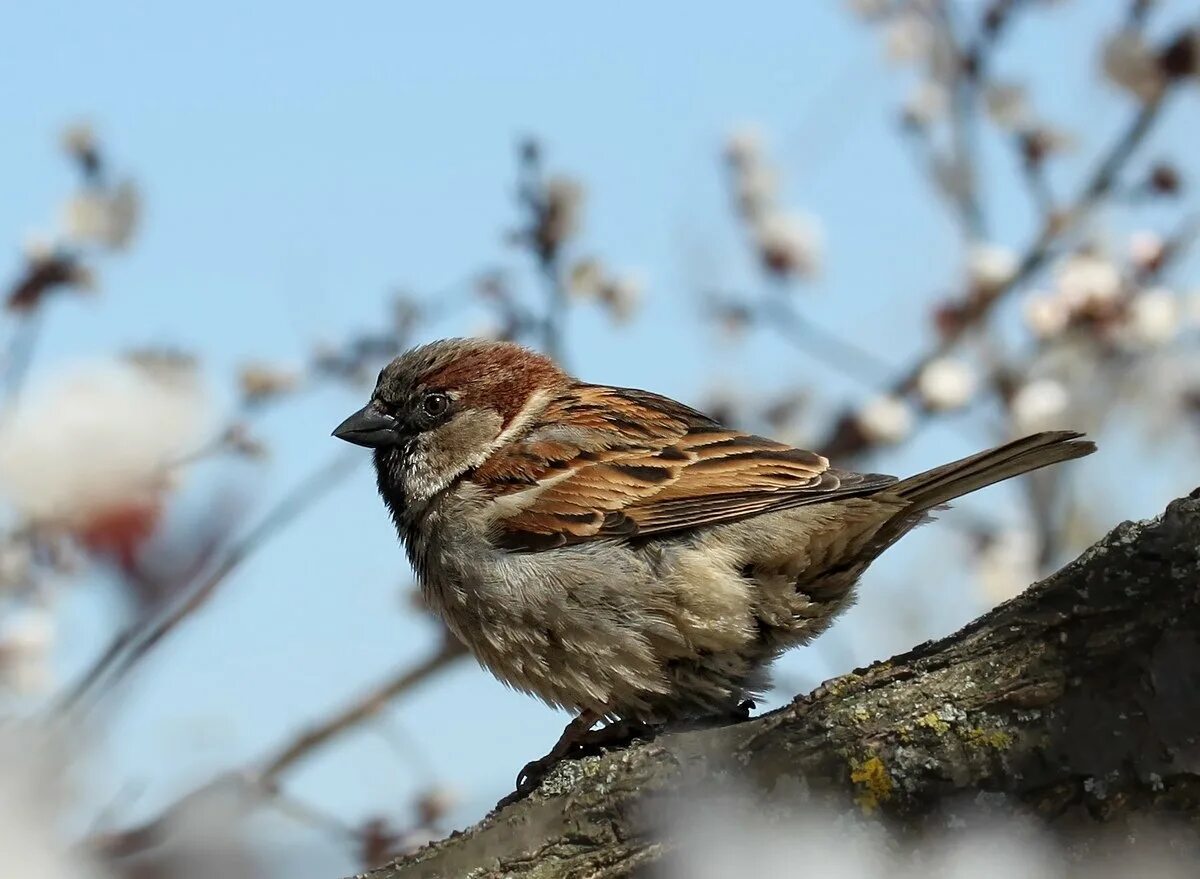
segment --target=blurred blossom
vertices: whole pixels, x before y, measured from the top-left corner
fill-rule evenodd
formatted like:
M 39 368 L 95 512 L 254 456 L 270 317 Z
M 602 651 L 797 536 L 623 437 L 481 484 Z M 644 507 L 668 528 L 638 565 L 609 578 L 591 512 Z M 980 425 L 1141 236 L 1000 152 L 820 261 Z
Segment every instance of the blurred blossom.
M 622 275 L 608 278 L 599 293 L 600 299 L 606 306 L 611 317 L 618 323 L 625 323 L 631 320 L 641 300 L 643 288 L 643 282 L 637 273 L 627 273 Z
M 90 243 L 104 237 L 107 224 L 108 202 L 106 194 L 101 191 L 88 189 L 70 198 L 66 203 L 63 210 L 62 227 L 67 238 L 79 243 Z
M 1010 404 L 1013 422 L 1018 434 L 1025 434 L 1062 426 L 1061 419 L 1066 412 L 1070 402 L 1070 395 L 1061 382 L 1050 378 L 1042 378 L 1030 381 L 1019 388 L 1014 395 Z
M 439 827 L 446 818 L 461 802 L 461 798 L 458 793 L 449 787 L 441 786 L 436 786 L 427 789 L 419 795 L 416 801 L 417 820 L 420 827 L 433 828 Z
M 1057 289 L 1069 307 L 1078 308 L 1110 301 L 1121 293 L 1123 282 L 1119 268 L 1112 260 L 1096 254 L 1083 252 L 1070 256 L 1059 265 L 1056 272 Z
M 1001 245 L 983 243 L 972 246 L 969 253 L 967 267 L 970 283 L 975 289 L 987 292 L 996 292 L 1011 283 L 1016 274 L 1018 263 L 1016 254 L 1010 249 Z
M 763 136 L 758 129 L 743 128 L 731 134 L 726 143 L 725 154 L 731 168 L 731 185 L 738 213 L 747 220 L 754 221 L 772 209 L 777 199 L 779 187 L 778 171 L 767 160 Z
M 753 316 L 749 308 L 742 303 L 723 303 L 715 307 L 714 312 L 722 337 L 727 341 L 734 342 L 738 341 L 751 325 Z M 1200 315 L 1200 305 L 1196 314 Z
M 1179 302 L 1171 290 L 1161 287 L 1155 287 L 1144 290 L 1134 297 L 1130 303 L 1126 328 L 1133 342 L 1146 347 L 1158 347 L 1166 344 L 1174 339 L 1180 328 L 1181 317 Z
M 912 411 L 907 402 L 900 398 L 888 395 L 879 397 L 869 402 L 857 413 L 856 420 L 861 431 L 872 442 L 882 444 L 895 444 L 906 438 L 911 432 L 914 420 Z
M 793 390 L 774 400 L 763 409 L 762 418 L 777 432 L 788 430 L 794 428 L 807 408 L 809 401 L 809 392 L 802 390 Z
M 1144 101 L 1150 101 L 1160 95 L 1165 85 L 1165 79 L 1152 48 L 1138 30 L 1125 29 L 1110 37 L 1104 44 L 1102 62 L 1104 72 L 1110 82 Z
M 24 518 L 70 530 L 95 549 L 129 552 L 155 529 L 166 493 L 173 487 L 173 463 L 196 447 L 209 412 L 195 367 L 184 359 L 143 354 L 125 361 L 98 363 L 74 370 L 40 393 L 28 393 L 0 429 L 0 487 Z
M 913 865 L 911 874 L 939 879 L 1058 879 L 1064 879 L 1068 875 L 1066 861 L 1047 838 L 1043 837 L 1041 829 L 1032 824 L 1020 825 L 1010 820 L 998 820 L 967 833 L 959 832 L 947 833 L 936 839 L 921 863 Z
M 891 0 L 844 0 L 850 12 L 865 19 L 877 18 L 889 10 L 891 4 Z
M 926 79 L 919 83 L 905 100 L 903 111 L 906 121 L 920 125 L 928 125 L 943 117 L 949 107 L 949 93 L 946 86 L 934 80 Z
M 92 188 L 85 189 L 68 200 L 63 209 L 62 227 L 66 239 L 78 245 L 94 245 L 110 249 L 122 249 L 129 244 L 137 222 L 140 202 L 137 190 L 132 182 L 124 181 L 111 191 Z
M 55 254 L 55 244 L 51 236 L 37 231 L 31 231 L 22 238 L 20 249 L 22 254 L 29 263 L 37 263 L 47 261 L 53 258 Z
M 1029 296 L 1023 303 L 1023 316 L 1026 326 L 1035 337 L 1041 340 L 1048 340 L 1062 333 L 1066 328 L 1070 319 L 1070 311 L 1063 299 L 1045 291 L 1039 291 Z
M 599 260 L 592 257 L 586 257 L 576 262 L 569 270 L 567 280 L 567 290 L 569 294 L 582 299 L 588 299 L 596 296 L 604 282 L 604 270 Z
M 110 250 L 120 250 L 129 245 L 137 225 L 140 202 L 137 188 L 129 179 L 110 190 L 103 190 L 89 187 L 68 199 L 62 210 L 62 229 L 68 240 L 75 244 L 105 247 Z
M 763 163 L 756 163 L 739 168 L 734 182 L 735 196 L 739 213 L 750 219 L 760 216 L 768 210 L 777 200 L 779 188 L 778 174 L 774 169 Z
M 52 613 L 44 607 L 30 604 L 0 618 L 0 689 L 7 688 L 19 693 L 35 694 L 47 692 L 53 683 L 52 659 L 57 623 Z
M 811 277 L 819 271 L 822 259 L 823 237 L 819 221 L 809 214 L 772 212 L 758 219 L 754 229 L 758 251 L 766 268 L 777 275 L 804 278 Z
M 1131 234 L 1129 242 L 1129 252 L 1130 260 L 1136 268 L 1146 271 L 1155 269 L 1161 262 L 1165 254 L 1166 244 L 1162 237 L 1157 233 L 1149 230 L 1140 230 Z
M 1032 165 L 1036 165 L 1045 161 L 1048 157 L 1072 150 L 1076 144 L 1076 138 L 1068 132 L 1044 122 L 1030 123 L 1021 133 L 1020 144 L 1026 161 Z
M 5 302 L 7 309 L 13 312 L 28 312 L 36 309 L 47 295 L 61 288 L 71 288 L 78 292 L 93 290 L 95 282 L 93 273 L 72 254 L 51 249 L 45 252 L 30 255 L 22 277 L 11 288 Z
M 1200 26 L 1194 26 L 1178 33 L 1162 51 L 1157 59 L 1164 76 L 1174 80 L 1186 77 L 1200 76 Z
M 408 835 L 405 830 L 393 826 L 386 818 L 376 816 L 368 819 L 355 831 L 359 841 L 357 855 L 359 863 L 366 869 L 373 870 L 385 865 L 407 850 L 406 844 Z
M 84 850 L 68 846 L 57 830 L 68 793 L 65 771 L 74 762 L 60 745 L 58 736 L 39 729 L 36 737 L 9 724 L 0 734 L 0 876 L 24 879 L 102 879 L 110 874 L 87 858 Z
M 471 338 L 483 339 L 500 340 L 508 338 L 509 334 L 505 326 L 492 316 L 478 320 L 471 325 L 466 335 Z
M 1146 180 L 1145 185 L 1149 190 L 1159 195 L 1168 196 L 1176 196 L 1182 191 L 1183 181 L 1177 167 L 1164 162 L 1155 163 Z
M 931 27 L 931 32 L 933 37 L 928 58 L 927 69 L 930 76 L 937 80 L 948 84 L 956 81 L 963 68 L 963 54 L 945 27 Z M 927 15 L 935 15 L 939 14 L 931 0 L 918 0 L 917 6 L 923 5 Z
M 114 249 L 120 249 L 127 246 L 138 221 L 140 210 L 140 193 L 132 181 L 123 181 L 114 189 L 109 198 L 109 222 L 103 242 L 107 246 Z
M 958 408 L 968 403 L 974 394 L 976 387 L 976 377 L 969 365 L 958 359 L 950 357 L 941 357 L 930 362 L 921 371 L 917 380 L 917 390 L 925 404 L 931 409 L 946 410 Z
M 631 319 L 641 299 L 643 283 L 639 275 L 635 272 L 612 276 L 598 260 L 590 257 L 579 261 L 570 270 L 567 281 L 568 294 L 584 300 L 594 299 L 603 304 L 612 319 L 619 323 L 624 323 Z
M 733 165 L 738 168 L 747 168 L 760 164 L 764 154 L 765 139 L 761 129 L 754 125 L 741 125 L 732 130 L 726 138 L 725 147 L 725 157 Z
M 809 278 L 820 270 L 823 247 L 823 237 L 819 220 L 808 213 L 782 211 L 777 206 L 779 183 L 777 171 L 765 159 L 760 137 L 743 135 L 725 147 L 732 165 L 730 183 L 737 211 L 746 223 L 753 245 L 764 268 L 776 276 L 789 279 Z
M 22 536 L 6 535 L 0 538 L 0 594 L 21 589 L 29 584 L 33 569 L 33 551 L 29 540 Z
M 884 34 L 885 50 L 888 59 L 897 64 L 914 64 L 924 61 L 930 57 L 935 41 L 933 26 L 926 16 L 914 11 L 906 11 L 891 18 L 886 25 Z
M 978 550 L 976 569 L 982 595 L 990 607 L 1016 596 L 1037 579 L 1038 574 L 1036 561 L 1037 541 L 1034 534 L 1027 529 L 1010 528 L 988 536 Z
M 263 441 L 251 433 L 247 425 L 243 423 L 236 423 L 229 426 L 220 439 L 220 445 L 234 454 L 245 458 L 259 460 L 266 458 L 269 454 L 269 449 Z
M 137 857 L 137 874 L 172 879 L 250 879 L 271 875 L 251 843 L 249 826 L 252 813 L 261 803 L 261 795 L 249 780 L 236 773 L 220 777 L 189 796 L 171 811 L 161 832 L 162 842 Z
M 705 399 L 700 409 L 719 423 L 727 425 L 739 423 L 743 420 L 744 413 L 742 407 L 745 401 L 745 394 L 730 386 L 718 386 L 709 390 Z
M 547 181 L 545 189 L 545 203 L 540 227 L 537 231 L 539 243 L 550 250 L 556 249 L 577 233 L 581 223 L 584 195 L 583 186 L 575 179 L 560 175 L 552 177 Z
M 61 141 L 63 149 L 72 156 L 81 157 L 95 154 L 98 148 L 97 140 L 92 126 L 85 122 L 77 122 L 66 127 L 62 132 Z
M 293 391 L 299 386 L 299 376 L 293 371 L 262 363 L 249 363 L 240 368 L 238 378 L 240 393 L 245 403 L 258 404 Z
M 990 82 L 985 85 L 983 93 L 986 110 L 993 122 L 1001 128 L 1014 131 L 1029 127 L 1031 115 L 1026 90 L 1021 84 L 1002 82 Z
M 724 794 L 720 796 L 697 797 L 678 803 L 669 819 L 674 826 L 671 835 L 675 840 L 665 874 L 670 879 L 726 879 L 737 876 L 751 876 L 757 879 L 790 879 L 794 877 L 836 877 L 840 879 L 861 879 L 897 875 L 882 835 L 866 822 L 851 815 L 841 816 L 812 808 L 788 819 L 768 817 L 772 810 L 748 796 Z
M 821 807 L 797 796 L 777 795 L 764 804 L 762 797 L 723 791 L 719 794 L 693 795 L 684 802 L 672 803 L 666 816 L 669 849 L 664 872 L 669 879 L 723 879 L 742 875 L 763 879 L 807 879 L 812 876 L 845 879 L 1062 879 L 1072 876 L 1139 876 L 1172 879 L 1188 875 L 1186 861 L 1151 846 L 1154 857 L 1126 858 L 1119 872 L 1107 873 L 1104 851 L 1081 856 L 1082 865 L 1072 864 L 1043 829 L 1040 822 L 1011 813 L 999 794 L 990 803 L 981 797 L 974 807 L 962 802 L 922 834 L 893 835 L 882 825 L 864 818 L 857 808 L 842 811 Z

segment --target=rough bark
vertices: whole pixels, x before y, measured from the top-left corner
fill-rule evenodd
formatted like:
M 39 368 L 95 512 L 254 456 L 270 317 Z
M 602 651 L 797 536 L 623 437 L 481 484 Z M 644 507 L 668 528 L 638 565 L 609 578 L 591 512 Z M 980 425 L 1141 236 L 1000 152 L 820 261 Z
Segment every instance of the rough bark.
M 1152 521 L 1123 524 L 1074 562 L 951 636 L 833 680 L 782 709 L 738 724 L 663 735 L 650 742 L 561 764 L 531 797 L 491 814 L 478 824 L 369 874 L 370 879 L 425 877 L 620 877 L 640 874 L 667 855 L 668 844 L 653 830 L 664 799 L 699 788 L 736 784 L 769 802 L 783 790 L 844 796 L 862 813 L 885 819 L 892 828 L 914 828 L 958 796 L 991 792 L 995 799 L 1042 816 L 1051 830 L 1076 833 L 1087 827 L 1127 828 L 1149 815 L 1183 834 L 1200 833 L 1200 488 Z

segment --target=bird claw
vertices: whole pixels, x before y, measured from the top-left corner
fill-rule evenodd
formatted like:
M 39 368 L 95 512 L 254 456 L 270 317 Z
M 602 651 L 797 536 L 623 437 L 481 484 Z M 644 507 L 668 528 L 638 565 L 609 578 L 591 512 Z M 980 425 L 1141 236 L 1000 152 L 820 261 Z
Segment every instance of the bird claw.
M 731 719 L 738 722 L 747 720 L 751 717 L 751 713 L 756 707 L 756 702 L 752 699 L 745 699 L 736 706 L 731 713 Z
M 523 796 L 532 792 L 558 763 L 565 758 L 566 754 L 559 755 L 553 752 L 529 762 L 521 769 L 517 776 L 514 791 L 510 796 L 516 795 Z
M 612 722 L 597 730 L 590 730 L 590 724 L 596 720 L 582 717 L 569 724 L 555 746 L 545 756 L 527 763 L 517 775 L 515 789 L 497 803 L 497 808 L 502 808 L 520 800 L 534 791 L 558 763 L 570 757 L 581 757 L 599 753 L 602 749 L 624 746 L 636 738 L 653 732 L 654 728 L 640 721 L 622 720 Z

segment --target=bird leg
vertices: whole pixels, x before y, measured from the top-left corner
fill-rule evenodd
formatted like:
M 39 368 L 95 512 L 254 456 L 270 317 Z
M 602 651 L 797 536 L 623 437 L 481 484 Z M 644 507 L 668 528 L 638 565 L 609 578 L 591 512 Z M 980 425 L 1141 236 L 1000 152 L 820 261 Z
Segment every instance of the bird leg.
M 623 719 L 610 722 L 598 729 L 583 734 L 575 744 L 582 756 L 600 753 L 602 749 L 609 748 L 623 747 L 638 738 L 653 738 L 660 728 L 652 724 L 632 719 Z
M 527 764 L 518 775 L 514 792 L 501 801 L 501 806 L 520 798 L 534 789 L 546 775 L 579 741 L 585 737 L 602 715 L 592 709 L 585 709 L 567 725 L 557 742 L 546 755 Z

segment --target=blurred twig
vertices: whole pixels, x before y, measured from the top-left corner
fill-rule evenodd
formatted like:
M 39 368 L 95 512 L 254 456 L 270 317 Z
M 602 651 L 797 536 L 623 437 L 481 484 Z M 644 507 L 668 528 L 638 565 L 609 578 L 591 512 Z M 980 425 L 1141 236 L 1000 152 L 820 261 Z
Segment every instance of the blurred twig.
M 567 240 L 574 234 L 578 225 L 582 190 L 576 182 L 567 178 L 549 178 L 543 166 L 541 144 L 529 138 L 519 146 L 517 196 L 519 204 L 528 214 L 518 238 L 534 254 L 543 289 L 544 312 L 538 324 L 540 344 L 546 354 L 558 362 L 563 363 L 565 324 L 568 307 L 567 293 L 562 264 L 562 249 Z
M 108 648 L 58 703 L 58 710 L 70 709 L 101 684 L 110 687 L 122 678 L 172 631 L 205 603 L 221 585 L 251 557 L 314 505 L 364 461 L 363 455 L 350 451 L 339 454 L 312 472 L 284 495 L 259 523 L 229 549 L 220 563 L 189 590 L 184 598 L 164 614 L 143 618 L 116 636 Z
M 44 320 L 43 308 L 34 307 L 28 311 L 21 314 L 9 343 L 4 362 L 3 392 L 5 409 L 11 408 L 17 401 L 33 361 L 34 352 L 41 334 Z
M 263 767 L 258 776 L 262 784 L 268 787 L 273 786 L 285 773 L 336 737 L 372 718 L 398 697 L 411 690 L 467 654 L 465 648 L 459 640 L 448 632 L 444 632 L 439 647 L 422 661 L 413 666 L 405 668 L 368 691 L 343 709 L 317 725 L 305 731 L 276 751 L 274 755 L 262 763 Z
M 939 0 L 934 7 L 941 37 L 946 43 L 953 60 L 950 84 L 950 125 L 952 144 L 949 162 L 956 185 L 952 189 L 953 200 L 968 241 L 986 238 L 987 224 L 978 191 L 977 169 L 978 159 L 977 118 L 978 64 L 962 46 L 948 0 Z
M 875 386 L 881 377 L 891 371 L 892 367 L 873 353 L 855 342 L 826 329 L 803 316 L 792 304 L 781 297 L 774 297 L 762 303 L 759 313 L 762 322 L 795 347 L 868 386 Z
M 922 353 L 891 383 L 888 392 L 897 397 L 910 395 L 915 389 L 922 371 L 931 362 L 950 353 L 967 336 L 984 323 L 998 304 L 1027 281 L 1047 263 L 1061 242 L 1117 183 L 1120 173 L 1160 116 L 1166 103 L 1165 95 L 1141 105 L 1131 122 L 1104 154 L 1071 205 L 1052 222 L 1046 224 L 1023 255 L 1010 278 L 985 292 L 973 291 L 949 306 L 957 316 L 942 332 L 931 348 Z M 852 456 L 865 450 L 869 444 L 858 428 L 852 411 L 841 414 L 818 448 L 825 454 L 833 458 Z
M 341 735 L 374 717 L 397 698 L 411 691 L 465 655 L 465 647 L 448 632 L 444 632 L 438 647 L 425 659 L 394 674 L 321 723 L 304 731 L 282 745 L 256 767 L 235 774 L 259 789 L 265 796 L 278 796 L 278 784 L 287 772 Z M 173 818 L 184 805 L 194 799 L 198 791 L 192 791 L 178 799 L 150 821 L 126 830 L 103 834 L 90 840 L 89 845 L 110 858 L 128 857 L 156 845 L 163 837 Z M 231 774 L 223 774 L 217 778 L 228 778 Z

